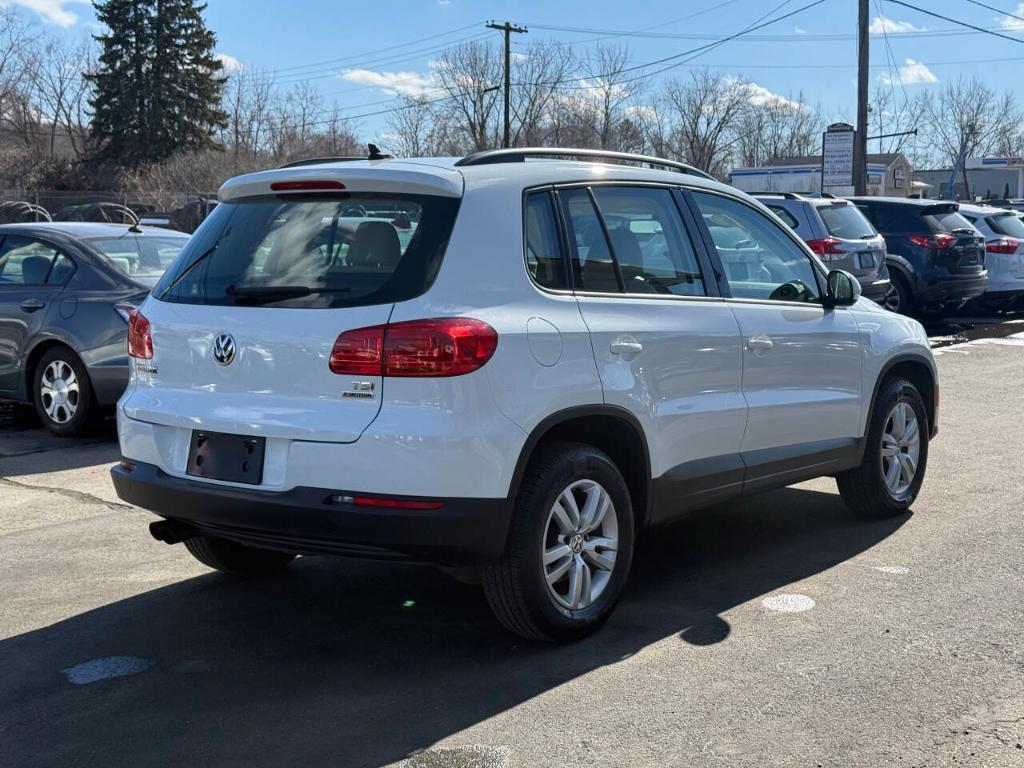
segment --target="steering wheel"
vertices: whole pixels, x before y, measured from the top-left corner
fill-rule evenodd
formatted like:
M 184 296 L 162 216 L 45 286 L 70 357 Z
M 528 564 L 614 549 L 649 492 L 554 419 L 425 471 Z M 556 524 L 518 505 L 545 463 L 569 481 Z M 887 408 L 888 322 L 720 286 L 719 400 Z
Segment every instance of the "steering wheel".
M 778 286 L 769 296 L 769 300 L 790 301 L 807 301 L 811 294 L 809 287 L 802 280 L 796 279 Z

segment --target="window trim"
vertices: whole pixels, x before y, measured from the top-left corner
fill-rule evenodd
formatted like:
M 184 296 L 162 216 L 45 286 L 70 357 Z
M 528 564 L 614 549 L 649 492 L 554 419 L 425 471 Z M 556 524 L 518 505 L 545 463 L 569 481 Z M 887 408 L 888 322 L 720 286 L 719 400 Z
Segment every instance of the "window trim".
M 720 191 L 701 187 L 682 186 L 688 203 L 692 208 L 700 231 L 715 265 L 722 297 L 729 301 L 748 303 L 779 305 L 790 307 L 815 307 L 826 310 L 824 299 L 827 292 L 827 271 L 803 240 L 787 227 L 780 227 L 781 231 L 807 256 L 816 279 L 819 298 L 814 302 L 804 302 L 775 299 L 761 299 L 733 296 L 724 267 L 719 257 L 711 235 L 693 193 L 699 192 L 720 197 L 743 205 L 773 224 L 774 222 L 755 206 L 740 198 Z
M 9 284 L 0 283 L 0 289 L 16 290 L 35 289 L 56 289 L 66 287 L 77 271 L 78 265 L 75 259 L 64 249 L 53 242 L 37 236 L 5 233 L 0 238 L 0 256 L 2 256 L 5 244 L 9 239 L 33 241 L 54 250 L 55 254 L 43 282 L 30 284 L 25 283 L 17 284 Z M 57 260 L 62 256 L 72 264 L 72 270 L 64 281 L 60 283 L 50 283 L 49 279 Z
M 608 179 L 563 182 L 528 188 L 524 191 L 548 188 L 552 190 L 556 203 L 556 209 L 563 229 L 563 253 L 570 279 L 571 291 L 556 291 L 539 287 L 547 292 L 558 294 L 570 293 L 576 296 L 629 299 L 650 299 L 676 301 L 719 301 L 724 298 L 719 289 L 719 271 L 708 255 L 703 234 L 697 226 L 691 211 L 681 199 L 683 188 L 677 184 L 641 181 Z M 618 260 L 611 246 L 603 214 L 590 188 L 594 187 L 633 187 L 668 190 L 675 204 L 681 225 L 693 248 L 705 291 L 703 296 L 622 292 L 590 291 L 576 288 L 576 277 L 571 265 L 574 239 L 571 222 L 566 219 L 558 193 L 563 190 L 586 189 L 600 223 L 619 276 Z

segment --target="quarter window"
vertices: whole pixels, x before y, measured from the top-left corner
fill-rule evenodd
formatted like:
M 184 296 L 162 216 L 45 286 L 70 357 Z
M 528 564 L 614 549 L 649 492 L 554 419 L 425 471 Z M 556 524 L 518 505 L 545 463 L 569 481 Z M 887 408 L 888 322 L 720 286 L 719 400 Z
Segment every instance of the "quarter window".
M 525 246 L 527 267 L 534 280 L 543 287 L 553 289 L 567 289 L 566 272 L 558 229 L 551 200 L 551 193 L 547 191 L 531 192 L 527 197 L 525 216 Z
M 821 300 L 815 271 L 810 257 L 774 222 L 755 209 L 723 196 L 694 191 L 694 197 L 701 212 L 724 268 L 731 293 L 734 297 L 802 302 L 815 302 Z
M 775 205 L 766 206 L 788 226 L 795 230 L 799 227 L 799 223 L 795 217 L 784 207 Z

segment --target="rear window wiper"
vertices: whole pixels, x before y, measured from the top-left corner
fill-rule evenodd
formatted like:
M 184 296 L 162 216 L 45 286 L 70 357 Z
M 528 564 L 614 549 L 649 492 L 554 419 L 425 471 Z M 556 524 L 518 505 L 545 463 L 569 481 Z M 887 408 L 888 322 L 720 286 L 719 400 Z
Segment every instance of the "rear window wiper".
M 202 262 L 216 251 L 221 242 L 231 231 L 230 225 L 215 241 L 209 248 L 204 251 L 189 264 L 161 293 L 159 298 L 163 299 L 175 288 Z
M 350 293 L 351 289 L 347 287 L 328 288 L 324 287 L 313 287 L 298 285 L 237 287 L 229 284 L 224 294 L 233 299 L 236 304 L 265 304 L 318 294 Z

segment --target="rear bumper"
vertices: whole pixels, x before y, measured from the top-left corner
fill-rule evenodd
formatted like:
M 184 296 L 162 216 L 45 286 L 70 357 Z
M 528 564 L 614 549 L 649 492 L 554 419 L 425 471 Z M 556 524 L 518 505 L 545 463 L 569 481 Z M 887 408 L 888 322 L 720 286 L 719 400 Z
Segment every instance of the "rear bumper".
M 471 563 L 497 559 L 504 549 L 513 505 L 506 499 L 444 498 L 442 507 L 433 511 L 367 507 L 333 501 L 331 497 L 356 494 L 352 491 L 303 487 L 277 492 L 216 485 L 174 477 L 151 464 L 137 463 L 131 471 L 119 465 L 110 471 L 119 498 L 171 520 L 189 523 L 205 534 L 219 536 L 252 545 L 300 554 L 324 554 L 381 559 L 405 558 L 440 563 Z
M 988 274 L 984 271 L 977 274 L 967 275 L 960 277 L 949 277 L 932 282 L 924 282 L 915 292 L 915 298 L 918 303 L 933 304 L 961 303 L 976 297 L 984 293 L 988 285 Z

